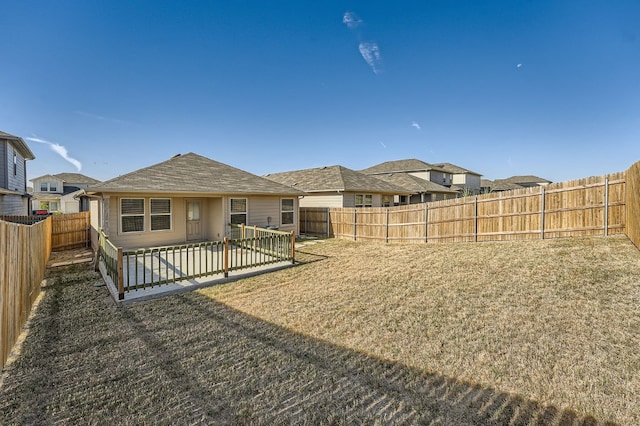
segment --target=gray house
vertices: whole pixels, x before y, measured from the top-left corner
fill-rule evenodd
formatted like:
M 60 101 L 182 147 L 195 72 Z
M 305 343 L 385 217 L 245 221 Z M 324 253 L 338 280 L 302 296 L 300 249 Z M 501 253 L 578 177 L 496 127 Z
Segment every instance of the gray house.
M 193 153 L 177 155 L 168 160 L 89 187 L 85 191 L 91 198 L 91 223 L 94 230 L 103 229 L 115 245 L 126 248 L 154 247 L 200 241 L 217 241 L 231 235 L 232 224 L 242 224 L 276 228 L 282 231 L 293 231 L 298 233 L 298 198 L 305 194 L 294 188 L 283 185 Z
M 52 175 L 50 174 L 31 179 L 33 186 L 33 196 L 31 203 L 33 210 L 45 210 L 49 212 L 75 213 L 89 210 L 89 199 L 84 194 L 83 190 L 92 185 L 100 183 L 100 181 L 79 173 L 61 173 Z
M 26 161 L 35 159 L 34 155 L 22 138 L 0 131 L 0 214 L 5 215 L 28 215 L 30 210 L 29 201 L 29 195 L 27 192 Z
M 300 207 L 382 207 L 394 205 L 394 199 L 400 196 L 408 196 L 409 192 L 404 188 L 384 180 L 355 171 L 339 165 L 269 174 L 264 177 L 284 185 L 304 191 L 304 196 L 300 200 Z
M 391 181 L 400 185 L 407 185 L 406 188 L 410 190 L 411 195 L 410 200 L 411 203 L 417 203 L 457 197 L 457 191 L 451 188 L 453 184 L 454 176 L 454 172 L 417 159 L 407 159 L 384 162 L 360 171 L 369 175 Z

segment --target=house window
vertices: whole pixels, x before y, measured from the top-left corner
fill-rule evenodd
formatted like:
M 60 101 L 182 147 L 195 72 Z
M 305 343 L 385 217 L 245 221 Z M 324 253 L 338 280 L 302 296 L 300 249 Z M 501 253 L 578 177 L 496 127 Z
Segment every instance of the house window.
M 15 152 L 13 154 L 13 168 L 14 176 L 17 175 L 17 156 Z
M 121 225 L 121 232 L 144 232 L 144 216 L 145 212 L 144 205 L 144 199 L 121 199 L 120 207 Z
M 232 198 L 230 201 L 231 205 L 230 206 L 231 224 L 247 224 L 247 198 Z
M 281 225 L 290 225 L 294 224 L 294 199 L 287 198 L 281 200 Z
M 50 182 L 49 185 L 49 192 L 57 192 L 57 183 L 55 182 Z
M 59 203 L 56 201 L 50 201 L 49 204 L 49 211 L 59 211 Z
M 355 207 L 372 207 L 373 203 L 372 198 L 373 200 L 373 198 L 372 194 L 356 194 L 355 197 Z
M 40 185 L 40 192 L 47 192 L 48 190 L 48 183 L 46 182 L 41 182 Z
M 171 199 L 150 199 L 150 211 L 151 227 L 151 231 L 162 230 L 171 230 Z

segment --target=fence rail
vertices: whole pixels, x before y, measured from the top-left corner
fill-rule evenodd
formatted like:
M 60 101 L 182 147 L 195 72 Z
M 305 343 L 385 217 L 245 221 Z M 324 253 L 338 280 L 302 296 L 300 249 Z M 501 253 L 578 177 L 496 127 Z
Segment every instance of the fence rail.
M 235 231 L 239 237 L 222 241 L 215 241 L 123 251 L 112 244 L 102 230 L 100 232 L 98 266 L 106 281 L 107 276 L 117 290 L 119 300 L 123 300 L 127 292 L 220 274 L 226 276 L 231 271 L 286 261 L 295 262 L 295 234 L 256 227 L 234 226 Z
M 36 299 L 40 293 L 40 285 L 44 277 L 46 267 L 51 251 L 51 219 L 40 217 L 39 221 L 31 225 L 27 225 L 0 221 L 0 367 L 4 367 L 6 361 L 16 341 Z
M 300 229 L 303 233 L 358 240 L 372 240 L 390 242 L 469 242 L 522 239 L 533 239 L 588 235 L 605 235 L 626 233 L 626 205 L 631 196 L 625 188 L 627 171 L 604 176 L 588 178 L 549 185 L 545 187 L 536 187 L 426 203 L 385 208 L 300 208 Z M 638 165 L 636 175 L 640 174 Z

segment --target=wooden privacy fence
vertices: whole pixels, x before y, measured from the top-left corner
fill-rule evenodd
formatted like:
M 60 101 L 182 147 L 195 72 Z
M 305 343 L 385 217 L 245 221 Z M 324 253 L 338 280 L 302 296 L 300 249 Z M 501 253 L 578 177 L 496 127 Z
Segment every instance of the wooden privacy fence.
M 45 274 L 46 267 L 51 251 L 51 228 L 52 222 L 50 218 L 41 219 L 33 225 L 25 225 L 0 221 L 0 363 L 3 367 L 29 315 L 32 306 L 40 292 L 40 286 Z
M 626 219 L 625 200 L 628 195 L 625 189 L 625 172 L 605 176 L 588 178 L 549 185 L 427 203 L 386 208 L 333 208 L 329 209 L 301 208 L 300 219 L 300 231 L 306 233 L 358 240 L 373 240 L 389 242 L 469 242 L 562 237 L 571 236 L 620 234 L 626 232 Z
M 117 295 L 119 300 L 123 300 L 127 292 L 220 274 L 226 276 L 231 271 L 286 261 L 295 262 L 295 234 L 262 228 L 239 226 L 235 226 L 238 232 L 238 238 L 226 238 L 222 241 L 212 241 L 172 246 L 157 247 L 134 250 L 124 250 L 112 244 L 104 233 L 100 230 L 98 267 L 107 283 Z
M 52 251 L 58 251 L 90 246 L 91 238 L 90 211 L 85 212 L 56 215 L 52 215 Z
M 57 214 L 49 216 L 36 215 L 30 216 L 0 216 L 0 220 L 4 220 L 12 223 L 29 224 L 37 223 L 49 217 L 51 218 L 51 243 L 53 251 L 59 251 L 82 247 L 89 247 L 91 242 L 90 211 L 77 213 L 67 214 Z
M 626 172 L 626 199 L 627 225 L 626 232 L 629 237 L 636 247 L 640 248 L 640 161 L 632 165 Z

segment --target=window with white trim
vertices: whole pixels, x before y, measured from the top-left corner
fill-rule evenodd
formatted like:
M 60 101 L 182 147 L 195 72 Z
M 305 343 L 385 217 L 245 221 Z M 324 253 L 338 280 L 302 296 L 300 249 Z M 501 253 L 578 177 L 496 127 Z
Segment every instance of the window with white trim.
M 125 233 L 130 232 L 144 232 L 145 201 L 143 198 L 132 199 L 124 198 L 120 200 L 120 204 L 121 232 Z
M 230 214 L 231 224 L 247 224 L 247 198 L 232 198 L 230 201 Z
M 294 224 L 294 199 L 290 198 L 281 199 L 281 225 L 290 225 Z
M 373 198 L 372 194 L 356 194 L 355 197 L 355 207 L 372 207 L 373 203 Z
M 171 199 L 159 199 L 150 198 L 150 215 L 151 231 L 164 230 L 171 230 Z

